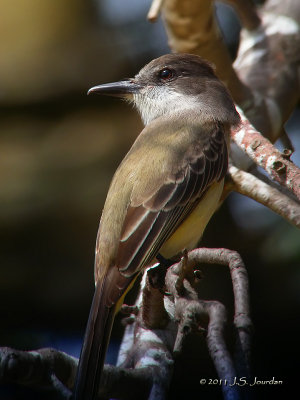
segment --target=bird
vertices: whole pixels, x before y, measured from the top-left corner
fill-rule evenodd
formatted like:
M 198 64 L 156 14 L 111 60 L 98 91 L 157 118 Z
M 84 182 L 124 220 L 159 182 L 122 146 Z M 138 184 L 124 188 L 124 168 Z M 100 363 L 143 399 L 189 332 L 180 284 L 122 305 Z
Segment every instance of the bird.
M 92 87 L 87 93 L 119 97 L 133 104 L 139 112 L 144 123 L 144 127 L 114 174 L 103 209 L 96 241 L 94 274 L 95 290 L 77 371 L 74 395 L 74 400 L 93 400 L 97 397 L 108 344 L 115 315 L 138 275 L 159 256 L 166 260 L 179 255 L 183 251 L 195 248 L 209 220 L 218 207 L 228 166 L 229 133 L 231 128 L 239 125 L 240 118 L 230 94 L 223 83 L 216 76 L 213 66 L 198 55 L 173 53 L 164 55 L 149 62 L 133 78 Z

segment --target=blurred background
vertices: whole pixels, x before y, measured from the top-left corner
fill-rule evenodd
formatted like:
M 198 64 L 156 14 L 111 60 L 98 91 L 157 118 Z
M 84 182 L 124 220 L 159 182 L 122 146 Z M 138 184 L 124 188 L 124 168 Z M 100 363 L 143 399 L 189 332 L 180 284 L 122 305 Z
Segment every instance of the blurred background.
M 69 0 L 29 0 L 21 2 L 2 0 L 0 6 L 0 255 L 1 268 L 0 289 L 0 345 L 26 350 L 51 346 L 78 357 L 93 293 L 93 271 L 94 247 L 100 216 L 110 181 L 116 168 L 142 127 L 139 117 L 131 107 L 115 99 L 86 96 L 87 90 L 94 85 L 133 76 L 146 62 L 169 51 L 162 22 L 152 25 L 145 20 L 151 0 L 109 0 L 95 1 L 73 0 L 71 6 Z M 232 194 L 214 217 L 205 232 L 202 244 L 209 247 L 225 247 L 237 250 L 243 257 L 249 273 L 252 314 L 254 325 L 253 372 L 260 380 L 275 378 L 284 382 L 284 388 L 266 387 L 257 389 L 256 398 L 272 398 L 295 385 L 299 367 L 300 245 L 299 231 L 267 209 L 240 195 Z M 220 300 L 228 306 L 228 320 L 232 321 L 232 290 L 228 271 L 223 267 L 203 266 L 204 278 L 201 287 L 203 298 Z M 190 390 L 220 398 L 219 389 L 199 387 L 200 377 L 215 377 L 204 347 L 195 360 L 193 370 L 178 370 L 175 375 L 187 373 L 191 380 Z M 234 57 L 238 44 L 239 22 L 229 7 L 218 3 L 217 14 L 228 45 Z M 300 113 L 297 109 L 286 125 L 297 152 L 291 159 L 299 165 L 300 141 L 299 133 Z M 25 389 L 7 386 L 0 389 L 0 399 L 40 399 L 40 394 Z M 117 320 L 107 361 L 115 361 L 122 328 Z M 172 398 L 181 399 L 187 394 L 187 388 L 173 385 Z

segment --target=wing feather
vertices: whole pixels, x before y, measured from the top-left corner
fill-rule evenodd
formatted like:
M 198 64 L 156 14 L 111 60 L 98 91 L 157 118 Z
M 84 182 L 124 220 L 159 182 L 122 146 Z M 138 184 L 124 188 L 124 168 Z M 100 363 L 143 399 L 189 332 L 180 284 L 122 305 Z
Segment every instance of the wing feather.
M 116 263 L 124 276 L 131 276 L 152 260 L 162 245 L 191 212 L 212 183 L 221 179 L 227 171 L 227 147 L 222 129 L 218 126 L 204 146 L 195 146 L 193 153 L 188 155 L 188 159 L 183 161 L 179 169 L 168 177 L 167 183 L 161 185 L 152 196 L 142 204 L 136 207 L 129 206 L 124 222 L 123 231 L 119 247 Z
M 223 126 L 217 123 L 211 125 L 204 131 L 193 132 L 194 139 L 191 143 L 187 140 L 186 148 L 182 149 L 182 141 L 179 135 L 174 139 L 178 141 L 170 143 L 171 148 L 166 161 L 162 157 L 156 165 L 160 168 L 156 179 L 149 180 L 149 185 L 144 186 L 143 191 L 138 185 L 136 192 L 133 180 L 133 187 L 123 222 L 115 255 L 113 259 L 113 265 L 117 266 L 121 275 L 125 278 L 131 278 L 154 259 L 160 248 L 176 230 L 179 226 L 198 204 L 210 186 L 224 177 L 227 170 L 227 148 Z M 146 160 L 142 164 L 144 169 L 140 169 L 140 174 L 136 179 L 142 179 L 143 186 L 145 181 L 143 174 L 149 174 L 151 159 L 145 154 Z M 134 156 L 135 153 L 129 153 L 128 157 Z M 157 146 L 157 137 L 153 144 Z M 96 264 L 100 263 L 98 257 Z M 170 157 L 174 157 L 171 163 Z M 143 155 L 142 151 L 139 156 Z

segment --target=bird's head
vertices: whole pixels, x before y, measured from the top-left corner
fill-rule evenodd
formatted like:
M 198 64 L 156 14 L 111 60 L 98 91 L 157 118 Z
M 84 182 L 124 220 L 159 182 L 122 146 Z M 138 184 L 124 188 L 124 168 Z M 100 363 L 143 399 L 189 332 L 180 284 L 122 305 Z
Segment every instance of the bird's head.
M 224 85 L 216 76 L 210 64 L 198 56 L 190 54 L 168 54 L 153 60 L 141 69 L 134 78 L 118 82 L 96 86 L 90 89 L 88 94 L 93 93 L 121 97 L 134 103 L 140 113 L 145 125 L 161 116 L 169 117 L 189 115 L 189 118 L 214 120 L 235 125 L 239 123 L 239 116 L 235 109 L 232 99 Z

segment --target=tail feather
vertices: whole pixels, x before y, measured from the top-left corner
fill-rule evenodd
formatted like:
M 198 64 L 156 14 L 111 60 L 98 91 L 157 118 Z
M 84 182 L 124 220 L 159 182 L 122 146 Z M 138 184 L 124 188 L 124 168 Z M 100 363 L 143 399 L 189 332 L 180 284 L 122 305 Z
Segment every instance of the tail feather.
M 74 400 L 91 400 L 97 397 L 98 390 L 105 358 L 115 314 L 115 306 L 107 307 L 101 294 L 101 290 L 103 285 L 99 282 L 96 287 L 88 321 L 79 363 L 77 373 Z
M 127 278 L 121 275 L 117 268 L 112 268 L 96 285 L 95 291 L 88 321 L 78 367 L 74 393 L 74 400 L 93 400 L 97 398 L 102 371 L 109 342 L 112 328 L 119 301 L 131 282 L 133 278 Z

